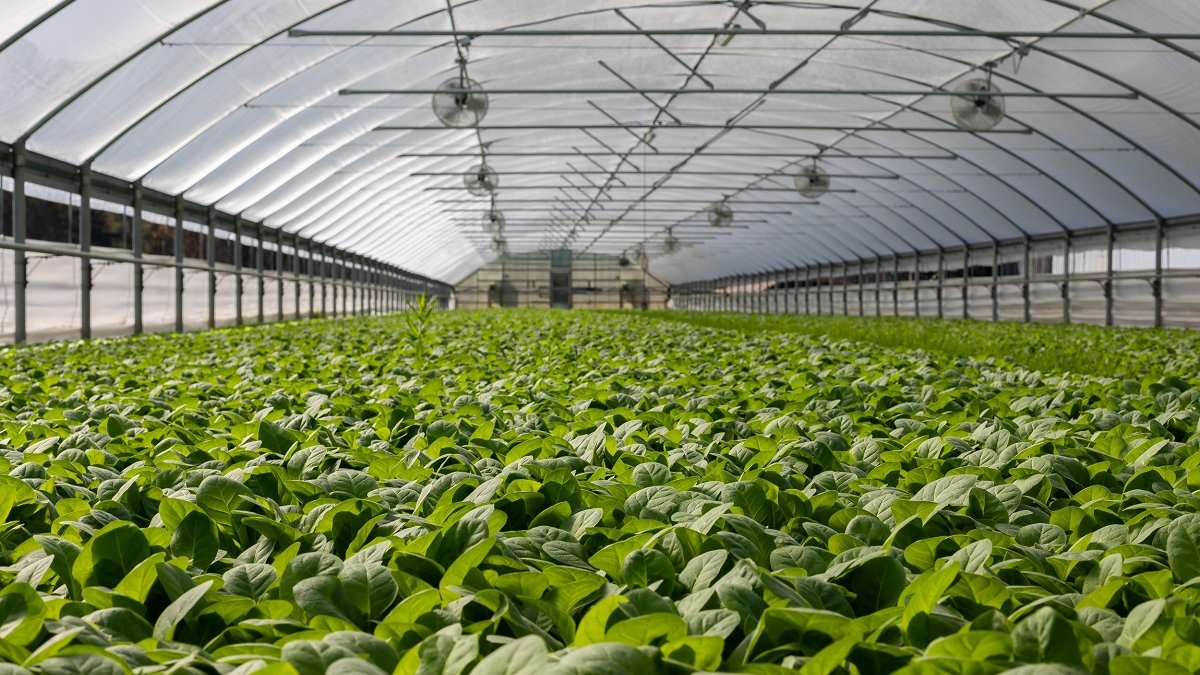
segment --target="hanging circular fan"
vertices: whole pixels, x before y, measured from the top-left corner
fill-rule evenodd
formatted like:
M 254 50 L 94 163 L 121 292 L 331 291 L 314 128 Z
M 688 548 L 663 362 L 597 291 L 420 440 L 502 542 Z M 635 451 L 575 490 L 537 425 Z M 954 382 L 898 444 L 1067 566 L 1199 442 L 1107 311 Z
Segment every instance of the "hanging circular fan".
M 464 174 L 464 183 L 467 189 L 472 195 L 482 197 L 487 196 L 496 192 L 499 186 L 497 173 L 485 164 L 479 164 L 470 171 Z
M 827 193 L 830 188 L 831 180 L 827 172 L 815 164 L 802 170 L 795 178 L 795 186 L 800 194 L 810 199 L 816 199 Z
M 432 100 L 433 110 L 438 119 L 446 126 L 452 128 L 469 128 L 479 126 L 488 111 L 489 104 L 487 95 L 478 83 L 464 76 L 459 76 L 446 81 L 439 87 Z
M 672 254 L 678 251 L 683 246 L 681 242 L 669 229 L 667 235 L 664 239 L 663 244 L 663 250 L 665 254 Z
M 486 232 L 499 235 L 503 230 L 506 223 L 506 219 L 503 213 L 495 209 L 491 209 L 484 214 L 483 219 L 483 227 Z
M 956 96 L 951 97 L 951 107 L 952 113 L 959 127 L 969 131 L 987 131 L 998 125 L 1005 118 L 1006 105 L 1000 89 L 990 81 L 990 77 L 969 79 L 955 87 Z
M 707 209 L 707 214 L 709 222 L 712 227 L 719 228 L 729 227 L 732 223 L 734 219 L 734 212 L 732 208 L 725 200 L 712 203 Z
M 629 268 L 632 264 L 632 262 L 627 255 L 622 254 L 618 259 L 618 265 L 622 268 Z

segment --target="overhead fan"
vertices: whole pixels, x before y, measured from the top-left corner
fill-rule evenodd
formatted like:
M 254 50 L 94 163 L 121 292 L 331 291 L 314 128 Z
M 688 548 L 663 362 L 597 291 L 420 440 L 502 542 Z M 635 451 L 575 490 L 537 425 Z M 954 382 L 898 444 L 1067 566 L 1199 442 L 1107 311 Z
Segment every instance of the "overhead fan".
M 990 72 L 988 78 L 976 78 L 968 80 L 955 87 L 956 96 L 951 97 L 951 107 L 952 113 L 959 127 L 965 130 L 980 132 L 995 128 L 1005 116 L 1006 104 L 999 87 L 991 82 Z
M 679 238 L 678 239 L 669 228 L 663 242 L 663 250 L 665 254 L 672 254 L 676 252 L 681 248 L 682 244 Z
M 502 233 L 506 223 L 506 219 L 503 213 L 495 209 L 490 209 L 483 215 L 483 227 L 486 232 L 498 235 Z
M 432 103 L 433 110 L 438 119 L 448 128 L 469 128 L 478 126 L 484 118 L 489 108 L 488 98 L 481 85 L 463 75 L 445 81 L 433 96 Z
M 468 172 L 464 174 L 464 182 L 467 189 L 472 195 L 482 197 L 487 196 L 496 192 L 499 186 L 498 180 L 498 174 L 485 163 L 481 163 Z
M 623 253 L 618 259 L 618 263 L 619 267 L 623 268 L 627 268 L 631 266 L 632 262 L 628 256 Z
M 811 166 L 804 169 L 795 177 L 795 186 L 800 194 L 810 199 L 816 199 L 827 193 L 830 188 L 831 180 L 827 172 L 815 163 Z
M 724 200 L 712 203 L 707 209 L 707 214 L 709 222 L 712 227 L 719 228 L 729 227 L 732 223 L 734 219 L 734 212 L 731 206 Z

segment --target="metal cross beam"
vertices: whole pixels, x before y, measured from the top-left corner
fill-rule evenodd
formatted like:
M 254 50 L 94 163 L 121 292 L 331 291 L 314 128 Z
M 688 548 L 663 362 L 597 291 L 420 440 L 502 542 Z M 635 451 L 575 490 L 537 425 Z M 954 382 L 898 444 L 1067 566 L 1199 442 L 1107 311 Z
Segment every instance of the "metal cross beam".
M 762 178 L 780 176 L 789 178 L 792 174 L 787 173 L 769 174 L 759 172 L 719 171 L 696 171 L 680 170 L 672 173 L 672 175 L 679 176 L 689 175 L 694 176 L 738 176 Z M 863 174 L 842 174 L 828 173 L 829 178 L 883 180 L 896 180 L 902 178 L 898 175 L 892 174 L 867 175 Z M 502 171 L 502 176 L 516 176 L 563 175 L 563 171 L 539 170 Z M 397 171 L 395 175 L 424 176 L 461 176 L 465 173 L 461 171 L 420 171 L 410 173 Z M 614 173 L 609 171 L 577 171 L 576 174 L 607 175 Z M 635 175 L 631 171 L 616 172 L 617 175 Z
M 950 124 L 943 127 L 885 127 L 845 125 L 796 125 L 774 124 L 741 124 L 737 125 L 684 123 L 678 124 L 627 123 L 615 124 L 532 124 L 486 125 L 478 127 L 478 131 L 575 130 L 613 130 L 652 129 L 656 131 L 678 129 L 693 129 L 716 130 L 725 129 L 759 131 L 838 131 L 924 133 L 977 133 L 1033 135 L 1031 128 L 999 129 L 977 132 L 962 129 Z M 433 132 L 454 131 L 441 126 L 395 125 L 383 125 L 373 129 L 377 131 L 424 131 Z
M 629 89 L 607 88 L 582 89 L 574 88 L 542 89 L 518 88 L 489 88 L 484 91 L 490 95 L 554 95 L 595 96 L 629 94 L 657 94 L 675 96 L 700 95 L 739 95 L 842 96 L 907 97 L 965 97 L 968 95 L 945 89 L 910 90 L 896 89 L 878 89 L 750 88 L 696 89 L 652 88 Z M 971 92 L 969 97 L 1036 98 L 1111 99 L 1138 100 L 1139 94 L 1132 92 L 1048 92 L 1018 91 L 1014 92 Z M 340 89 L 338 95 L 353 96 L 417 95 L 428 96 L 442 93 L 469 92 L 455 88 L 439 89 L 420 88 L 416 89 Z
M 714 28 L 560 29 L 546 28 L 540 29 L 521 28 L 484 30 L 460 29 L 456 31 L 440 29 L 360 30 L 317 30 L 291 29 L 287 34 L 292 38 L 315 37 L 432 37 L 449 38 L 468 37 L 472 38 L 491 37 L 605 37 L 668 36 L 756 37 L 781 36 L 849 37 L 987 38 L 1005 40 L 1023 39 L 1028 40 L 1057 39 L 1177 41 L 1200 40 L 1200 33 L 1176 32 L 1126 32 L 999 30 L 967 30 L 939 29 L 910 30 L 898 29 L 864 29 L 844 31 L 839 28 L 774 28 L 762 29 Z
M 887 160 L 924 160 L 928 161 L 941 160 L 957 160 L 958 156 L 952 153 L 933 155 L 863 154 L 841 154 L 801 153 L 782 151 L 765 151 L 748 153 L 714 152 L 705 152 L 703 157 L 733 157 L 754 158 L 787 157 L 798 159 L 864 159 Z M 488 157 L 579 157 L 582 153 L 555 151 L 532 152 L 490 152 Z M 399 154 L 396 158 L 441 158 L 460 157 L 477 158 L 476 153 L 469 151 L 456 152 L 410 153 Z M 674 152 L 664 151 L 653 157 L 692 157 L 694 152 Z M 624 157 L 629 153 L 589 151 L 585 155 L 596 157 L 613 156 Z

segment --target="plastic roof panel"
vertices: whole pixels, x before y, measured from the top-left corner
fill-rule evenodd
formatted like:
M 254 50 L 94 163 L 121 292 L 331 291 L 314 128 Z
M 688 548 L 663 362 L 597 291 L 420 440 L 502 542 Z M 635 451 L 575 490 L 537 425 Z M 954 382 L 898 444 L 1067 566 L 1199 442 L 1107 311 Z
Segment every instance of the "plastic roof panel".
M 509 214 L 508 248 L 515 252 L 562 245 L 586 252 L 629 253 L 642 242 L 658 275 L 670 282 L 817 262 L 827 263 L 1200 213 L 1200 45 L 1200 40 L 1031 39 L 912 35 L 931 30 L 1200 33 L 1200 5 L 1188 0 L 828 0 L 751 4 L 750 12 L 770 29 L 828 30 L 828 35 L 625 35 L 578 35 L 579 31 L 647 29 L 754 29 L 755 22 L 728 2 L 683 0 L 405 0 L 32 0 L 15 4 L 0 21 L 0 140 L 132 181 L 452 282 L 495 257 L 481 217 L 494 201 L 469 196 L 460 176 L 483 158 L 501 175 L 495 207 Z M 543 90 L 553 94 L 494 93 L 481 131 L 443 129 L 433 116 L 428 93 L 386 93 L 433 89 L 457 72 L 460 49 L 470 76 L 489 90 Z M 971 134 L 956 129 L 946 97 L 919 94 L 979 76 L 990 63 L 1009 112 L 995 133 Z M 793 175 L 815 158 L 833 176 L 834 191 L 812 204 L 790 189 Z M 743 226 L 706 238 L 704 207 L 727 196 Z M 441 34 L 289 36 L 289 31 L 448 31 L 453 25 L 462 41 Z M 688 244 L 672 256 L 662 253 L 661 239 L 672 224 Z M 1047 97 L 1062 92 L 1136 94 L 1137 99 Z M 490 34 L 514 28 L 558 31 L 537 37 Z M 850 92 L 791 95 L 774 89 Z M 381 90 L 373 95 L 344 95 L 346 89 Z

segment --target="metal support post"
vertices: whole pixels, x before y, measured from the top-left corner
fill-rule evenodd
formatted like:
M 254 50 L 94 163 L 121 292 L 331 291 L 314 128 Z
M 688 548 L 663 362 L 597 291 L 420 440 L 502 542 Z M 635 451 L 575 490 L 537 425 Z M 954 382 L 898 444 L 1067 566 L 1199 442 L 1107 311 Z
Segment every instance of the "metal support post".
M 1105 299 L 1105 325 L 1110 327 L 1114 325 L 1114 255 L 1116 232 L 1114 224 L 1110 222 L 1107 227 L 1107 242 L 1106 275 L 1103 287 Z
M 91 220 L 92 173 L 90 164 L 85 164 L 80 169 L 79 175 L 80 195 L 79 225 L 80 267 L 80 299 L 81 339 L 90 339 L 92 335 L 92 304 L 93 274 L 92 261 L 90 256 L 91 246 Z
M 900 263 L 899 256 L 896 254 L 893 258 L 893 316 L 900 317 L 899 304 L 899 294 L 900 278 L 899 271 Z
M 210 206 L 207 213 L 206 262 L 208 267 L 207 274 L 208 279 L 207 288 L 207 325 L 209 329 L 215 328 L 216 322 L 216 306 L 215 308 L 217 289 L 215 263 L 216 214 L 214 207 Z
M 875 305 L 876 309 L 875 314 L 878 318 L 882 316 L 882 303 L 881 299 L 882 291 L 882 256 L 876 257 L 875 276 Z
M 184 290 L 185 278 L 182 264 L 184 256 L 184 231 L 185 209 L 183 196 L 176 197 L 175 211 L 174 250 L 175 270 L 175 331 L 181 333 L 184 329 Z
M 16 245 L 25 244 L 27 236 L 26 183 L 25 147 L 23 142 L 13 146 L 13 196 L 12 200 L 13 240 Z M 27 305 L 28 265 L 25 251 L 18 249 L 13 251 L 14 265 L 14 343 L 19 344 L 27 341 Z
M 243 304 L 244 282 L 243 270 L 242 219 L 240 214 L 234 217 L 233 228 L 234 243 L 235 293 L 235 322 L 238 327 L 244 325 Z
M 823 303 L 822 299 L 823 283 L 823 266 L 818 262 L 816 272 L 817 272 L 816 287 L 816 311 L 817 315 L 823 315 Z
M 298 234 L 293 233 L 292 238 L 292 271 L 294 294 L 294 305 L 295 319 L 298 320 L 302 319 L 301 306 L 302 306 L 301 297 L 300 262 L 299 238 Z
M 945 249 L 939 246 L 938 253 L 938 273 L 936 294 L 937 308 L 937 315 L 938 319 L 944 319 L 944 300 L 945 278 Z
M 960 290 L 962 306 L 961 311 L 963 320 L 969 319 L 969 292 L 970 270 L 970 249 L 964 244 L 963 253 L 962 284 Z
M 305 240 L 305 245 L 307 253 L 307 276 L 309 296 L 308 309 L 308 317 L 311 319 L 316 316 L 316 284 L 315 279 L 317 260 L 311 240 Z
M 1032 319 L 1031 308 L 1031 269 L 1032 259 L 1031 240 L 1029 236 L 1024 237 L 1024 249 L 1023 278 L 1022 291 L 1024 310 L 1024 323 L 1030 323 Z
M 1159 219 L 1156 224 L 1155 239 L 1155 275 L 1152 286 L 1154 299 L 1154 326 L 1161 329 L 1164 325 L 1164 254 L 1165 220 Z
M 143 192 L 141 182 L 137 181 L 132 186 L 132 207 L 133 211 L 132 224 L 132 254 L 135 260 L 133 264 L 133 333 L 138 336 L 144 332 L 144 276 L 143 265 L 139 261 L 143 258 L 144 250 Z
M 275 262 L 275 275 L 277 295 L 276 301 L 277 317 L 277 322 L 282 322 L 285 320 L 284 309 L 284 292 L 285 286 L 284 282 L 283 261 L 283 240 L 281 230 L 275 229 L 274 234 L 276 247 Z
M 264 270 L 265 266 L 265 240 L 263 234 L 263 228 L 261 223 L 255 226 L 255 237 L 256 241 L 255 254 L 255 263 L 257 274 L 257 323 L 262 324 L 265 320 L 265 274 Z
M 1000 264 L 999 251 L 999 243 L 994 241 L 993 246 L 992 277 L 991 293 L 992 311 L 992 322 L 999 322 L 999 268 Z
M 1071 248 L 1071 235 L 1069 231 L 1064 234 L 1064 250 L 1063 273 L 1061 285 L 1062 311 L 1063 324 L 1071 324 L 1070 278 Z
M 920 297 L 922 269 L 921 268 L 921 254 L 914 254 L 914 272 L 912 276 L 913 288 L 914 315 L 918 318 L 922 317 Z
M 842 302 L 843 316 L 848 316 L 848 298 L 849 294 L 848 283 L 848 262 L 844 261 L 842 263 L 842 277 L 841 281 L 842 297 Z
M 864 261 L 860 259 L 857 265 L 857 284 L 858 306 L 858 316 L 865 316 L 864 285 Z
M 328 312 L 327 298 L 328 292 L 328 281 L 331 271 L 326 247 L 318 244 L 316 247 L 316 252 L 319 257 L 320 291 L 321 313 L 322 317 L 326 317 Z

